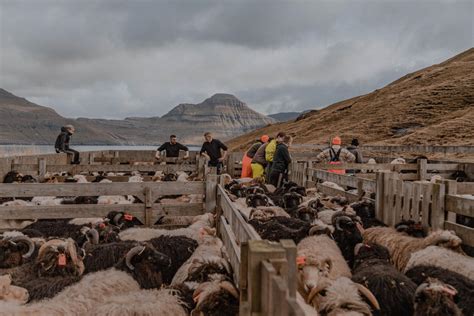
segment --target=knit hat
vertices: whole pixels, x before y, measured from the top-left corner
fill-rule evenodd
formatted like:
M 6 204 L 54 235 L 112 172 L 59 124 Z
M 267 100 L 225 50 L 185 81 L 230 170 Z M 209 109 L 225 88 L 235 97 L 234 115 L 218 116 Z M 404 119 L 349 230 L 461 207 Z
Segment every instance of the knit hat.
M 352 138 L 351 145 L 355 146 L 359 146 L 359 142 L 358 139 L 354 138 L 353 140 Z
M 332 144 L 335 145 L 341 145 L 342 142 L 340 137 L 338 136 L 334 137 L 332 140 Z
M 262 135 L 260 139 L 261 141 L 261 142 L 265 143 L 269 140 L 269 136 L 267 135 Z

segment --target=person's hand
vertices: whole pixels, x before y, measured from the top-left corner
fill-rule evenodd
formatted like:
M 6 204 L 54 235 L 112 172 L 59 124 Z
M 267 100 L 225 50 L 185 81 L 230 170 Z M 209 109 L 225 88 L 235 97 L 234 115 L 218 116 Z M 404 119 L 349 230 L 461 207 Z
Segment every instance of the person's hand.
M 224 157 L 223 159 L 222 157 L 218 159 L 219 162 L 223 162 L 224 161 Z
M 185 156 L 184 155 L 183 160 L 185 160 L 189 159 L 189 156 Z

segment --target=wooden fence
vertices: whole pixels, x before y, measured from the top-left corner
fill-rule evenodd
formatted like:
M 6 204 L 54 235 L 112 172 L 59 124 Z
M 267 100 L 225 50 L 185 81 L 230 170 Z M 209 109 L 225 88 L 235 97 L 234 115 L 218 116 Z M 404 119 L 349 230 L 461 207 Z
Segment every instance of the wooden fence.
M 316 311 L 312 308 L 307 309 L 303 300 L 296 290 L 296 274 L 296 246 L 293 241 L 282 241 L 278 243 L 263 241 L 253 227 L 249 225 L 244 217 L 227 195 L 222 185 L 217 185 L 217 204 L 218 232 L 228 252 L 231 265 L 234 271 L 234 280 L 240 291 L 240 315 L 316 315 Z
M 33 184 L 28 183 L 14 184 L 0 184 L 0 198 L 11 197 L 16 198 L 42 196 L 65 197 L 131 195 L 139 199 L 139 203 L 129 204 L 97 205 L 98 204 L 82 205 L 27 206 L 0 206 L 0 219 L 4 220 L 9 219 L 69 218 L 104 217 L 109 211 L 125 211 L 136 217 L 147 226 L 152 226 L 161 215 L 174 216 L 193 216 L 201 214 L 205 211 L 212 211 L 212 202 L 206 200 L 205 208 L 203 203 L 180 203 L 168 204 L 154 203 L 158 198 L 165 195 L 205 194 L 206 187 L 212 187 L 211 180 L 205 182 L 153 182 L 131 183 L 87 183 Z

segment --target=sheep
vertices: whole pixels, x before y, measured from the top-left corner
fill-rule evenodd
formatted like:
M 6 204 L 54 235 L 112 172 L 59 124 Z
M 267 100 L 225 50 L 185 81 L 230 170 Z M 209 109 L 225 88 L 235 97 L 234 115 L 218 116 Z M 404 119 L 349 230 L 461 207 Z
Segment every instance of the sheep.
M 355 250 L 355 260 L 353 272 L 352 281 L 362 284 L 372 292 L 381 306 L 381 314 L 386 315 L 401 316 L 413 314 L 413 301 L 415 292 L 417 285 L 406 276 L 397 270 L 390 262 L 390 255 L 388 251 L 385 247 L 375 244 L 358 244 Z
M 203 315 L 213 316 L 228 315 L 239 315 L 239 294 L 237 290 L 233 285 L 233 284 L 227 281 L 213 281 L 203 283 L 195 290 L 193 297 L 196 302 L 196 307 L 191 313 L 192 316 Z
M 324 186 L 332 188 L 337 190 L 344 191 L 345 191 L 345 189 L 335 183 L 327 181 L 325 181 L 321 184 Z
M 265 239 L 273 241 L 278 241 L 282 239 L 292 239 L 296 243 L 300 242 L 304 238 L 308 235 L 308 232 L 310 228 L 310 223 L 294 218 L 283 216 L 273 216 L 267 219 L 253 218 L 249 222 L 255 229 L 262 239 Z
M 134 175 L 130 177 L 129 176 L 128 182 L 131 183 L 139 183 L 143 182 L 143 177 L 140 175 Z
M 316 291 L 323 279 L 330 279 L 334 280 L 342 276 L 350 278 L 351 274 L 349 267 L 343 257 L 340 250 L 335 242 L 327 236 L 323 235 L 317 236 L 309 236 L 300 241 L 297 246 L 298 274 L 298 289 L 304 298 L 305 296 L 308 303 L 311 303 Z
M 406 160 L 404 158 L 398 157 L 400 158 L 396 158 L 391 161 L 390 164 L 406 164 Z
M 454 301 L 454 297 L 457 293 L 456 289 L 449 285 L 447 285 L 436 279 L 429 278 L 426 282 L 420 285 L 415 292 L 414 309 L 414 316 L 461 316 L 464 315 Z
M 46 298 L 52 298 L 60 292 L 66 287 L 76 283 L 82 278 L 82 276 L 70 275 L 65 276 L 60 276 L 46 277 L 34 278 L 29 280 L 25 280 L 21 285 L 29 294 L 28 301 L 29 302 L 42 300 Z
M 409 236 L 420 238 L 422 238 L 426 237 L 426 233 L 424 231 L 423 227 L 420 222 L 416 223 L 412 220 L 403 220 L 401 221 L 395 225 L 395 229 L 399 232 L 404 233 Z
M 465 315 L 474 315 L 474 302 L 472 299 L 474 296 L 474 281 L 458 273 L 442 268 L 437 267 L 430 265 L 422 265 L 413 267 L 406 271 L 406 276 L 410 278 L 415 283 L 419 285 L 425 282 L 429 278 L 435 278 L 455 288 L 457 292 L 456 298 L 457 304 L 462 310 Z
M 81 315 L 90 314 L 101 304 L 105 303 L 113 296 L 140 290 L 139 284 L 127 273 L 113 268 L 108 270 L 89 274 L 83 277 L 81 281 L 64 289 L 57 295 L 51 299 L 41 301 L 26 305 L 8 304 L 2 304 L 0 301 L 0 315 L 36 315 L 40 316 Z
M 246 200 L 246 205 L 249 207 L 255 207 L 253 208 L 260 206 L 269 206 L 269 200 L 268 196 L 264 195 L 265 194 L 255 193 L 257 194 L 253 194 L 247 195 Z
M 353 266 L 354 258 L 354 249 L 357 244 L 362 242 L 362 230 L 361 225 L 358 218 L 345 211 L 339 211 L 334 214 L 332 218 L 332 224 L 335 229 L 333 233 L 333 237 L 349 266 Z
M 291 192 L 289 193 L 285 193 L 283 196 L 283 205 L 282 205 L 285 210 L 288 210 L 297 208 L 303 201 L 303 196 L 296 192 Z
M 33 197 L 31 201 L 33 204 L 34 205 L 50 206 L 61 205 L 63 201 L 63 199 L 49 196 L 44 196 L 46 197 Z
M 290 215 L 281 208 L 277 206 L 259 206 L 261 207 L 254 208 L 250 211 L 249 220 L 254 219 L 263 220 L 267 220 L 273 217 L 278 216 L 286 217 L 290 217 Z
M 417 251 L 429 247 L 427 246 L 436 245 L 462 253 L 461 244 L 462 240 L 451 231 L 439 230 L 433 232 L 425 238 L 416 238 L 397 232 L 394 228 L 386 227 L 373 227 L 364 231 L 363 236 L 364 242 L 369 243 L 376 243 L 388 248 L 391 255 L 392 260 L 399 271 L 403 271 L 405 268 L 412 254 Z
M 19 235 L 15 236 L 8 236 L 5 234 L 1 237 L 3 237 L 0 241 L 0 268 L 12 268 L 23 264 L 25 260 L 27 261 L 31 258 L 33 254 L 35 249 L 35 245 L 33 241 L 28 237 L 20 233 Z
M 230 273 L 231 269 L 229 264 L 224 257 L 224 247 L 222 242 L 219 238 L 211 236 L 205 236 L 201 244 L 196 249 L 192 255 L 178 270 L 173 278 L 171 285 L 181 284 L 186 281 L 190 270 L 195 269 L 199 266 L 205 265 L 209 262 L 210 263 L 215 263 L 224 268 Z
M 346 277 L 341 277 L 335 280 L 325 280 L 317 289 L 314 294 L 313 306 L 323 315 L 331 316 L 348 315 L 362 315 L 367 316 L 372 315 L 372 309 L 378 313 L 380 309 L 380 306 L 376 298 L 367 288 L 360 284 L 355 283 Z M 371 307 L 370 308 L 366 301 L 370 303 Z
M 177 174 L 178 175 L 176 181 L 181 182 L 185 182 L 189 181 L 188 176 L 188 174 L 187 173 L 182 171 L 178 171 Z
M 15 171 L 10 171 L 4 176 L 3 183 L 19 183 L 23 180 L 22 179 L 23 176 L 19 173 Z
M 367 200 L 363 200 L 350 204 L 350 206 L 355 212 L 357 216 L 361 219 L 363 228 L 366 229 L 372 227 L 379 226 L 386 227 L 387 225 L 382 222 L 375 217 L 375 204 Z
M 133 196 L 100 196 L 99 195 L 97 204 L 101 205 L 118 204 L 133 204 L 133 203 L 135 199 Z
M 414 267 L 422 265 L 429 265 L 449 270 L 460 274 L 474 281 L 474 258 L 457 253 L 448 249 L 436 246 L 430 246 L 413 253 L 408 261 L 404 270 L 406 271 Z
M 29 297 L 28 291 L 21 287 L 15 286 L 11 284 L 11 277 L 8 275 L 0 276 L 0 302 L 13 302 L 22 304 L 27 302 Z
M 87 180 L 86 176 L 78 174 L 79 175 L 74 175 L 73 178 L 78 183 L 90 183 Z
M 328 225 L 332 225 L 332 219 L 334 215 L 335 213 L 336 215 L 336 211 L 328 209 L 327 210 L 319 211 L 317 214 L 317 219 Z
M 110 211 L 106 216 L 105 219 L 111 224 L 119 228 L 120 230 L 130 228 L 138 225 L 142 225 L 142 223 L 135 217 L 127 213 L 114 211 Z
M 185 236 L 193 239 L 200 242 L 202 236 L 204 235 L 215 234 L 215 229 L 211 229 L 215 224 L 214 214 L 209 213 L 204 214 L 196 216 L 193 223 L 189 227 L 172 230 L 161 229 L 143 228 L 130 228 L 120 232 L 119 236 L 121 240 L 129 240 L 144 241 L 156 238 L 162 235 L 173 236 Z

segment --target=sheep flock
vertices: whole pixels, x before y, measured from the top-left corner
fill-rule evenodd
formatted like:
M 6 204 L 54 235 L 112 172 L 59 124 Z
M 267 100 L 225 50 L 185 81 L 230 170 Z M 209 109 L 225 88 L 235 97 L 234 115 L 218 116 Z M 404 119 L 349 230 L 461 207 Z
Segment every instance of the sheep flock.
M 327 196 L 313 189 L 307 189 L 292 182 L 287 182 L 277 189 L 269 185 L 238 180 L 229 180 L 226 185 L 227 194 L 242 214 L 263 239 L 274 241 L 291 238 L 297 246 L 297 288 L 302 297 L 321 315 L 474 315 L 474 259 L 463 251 L 461 238 L 451 231 L 444 230 L 428 231 L 411 220 L 402 221 L 392 228 L 375 218 L 375 202 L 367 197 L 352 203 L 340 196 Z M 338 186 L 327 182 L 327 186 Z
M 233 281 L 233 274 L 223 242 L 216 235 L 215 214 L 207 213 L 173 222 L 166 222 L 167 218 L 160 218 L 156 224 L 178 224 L 182 229 L 144 228 L 139 220 L 127 212 L 112 211 L 103 218 L 77 218 L 4 221 L 3 226 L 10 227 L 0 235 L 0 315 L 190 315 L 237 315 L 239 310 L 239 293 Z M 125 195 L 119 196 L 5 198 L 0 202 L 0 206 L 23 205 L 110 204 L 133 204 L 137 197 Z M 151 175 L 151 181 L 193 181 L 193 175 L 183 173 L 172 174 L 155 174 Z M 204 201 L 201 195 L 162 196 L 155 203 L 179 202 L 183 203 Z M 35 183 L 38 179 L 12 172 L 5 177 L 4 183 Z M 85 183 L 92 179 L 83 175 L 65 177 L 67 182 Z M 145 177 L 137 173 L 129 175 L 129 182 L 143 182 Z M 43 181 L 57 184 L 57 176 L 50 175 Z M 107 183 L 103 175 L 96 175 L 93 181 Z

